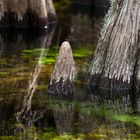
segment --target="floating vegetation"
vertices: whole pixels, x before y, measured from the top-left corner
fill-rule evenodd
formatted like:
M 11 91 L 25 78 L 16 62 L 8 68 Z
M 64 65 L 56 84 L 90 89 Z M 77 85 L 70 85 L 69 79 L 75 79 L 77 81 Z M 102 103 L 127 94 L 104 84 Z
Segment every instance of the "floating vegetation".
M 57 12 L 60 11 L 62 12 L 63 10 L 67 10 L 69 6 L 71 1 L 69 0 L 58 0 L 60 1 L 54 0 L 54 5 Z
M 0 136 L 0 140 L 17 140 L 19 139 L 15 136 Z
M 139 138 L 140 133 L 139 131 L 135 133 L 133 132 L 127 132 L 127 128 L 132 127 L 130 124 L 131 123 L 139 126 L 139 116 L 127 115 L 127 112 L 123 112 L 125 115 L 116 111 L 114 112 L 115 108 L 112 106 L 103 105 L 99 106 L 94 106 L 92 103 L 88 102 L 73 102 L 48 98 L 48 96 L 44 94 L 36 95 L 32 103 L 35 107 L 39 105 L 41 108 L 45 108 L 48 110 L 52 109 L 58 114 L 56 115 L 60 115 L 67 111 L 69 107 L 74 107 L 73 111 L 75 111 L 78 116 L 77 116 L 79 121 L 77 122 L 76 123 L 72 122 L 72 132 L 67 132 L 63 134 L 59 134 L 57 128 L 52 128 L 50 127 L 44 128 L 43 132 L 33 127 L 33 126 L 29 128 L 24 127 L 22 124 L 16 124 L 16 127 L 21 129 L 23 130 L 19 132 L 21 133 L 16 133 L 16 137 L 14 138 L 24 138 L 28 139 L 47 140 L 47 139 L 54 140 L 89 140 L 87 139 L 94 140 L 102 140 L 100 139 L 109 140 L 111 136 L 111 140 L 116 140 L 121 138 L 121 140 L 131 139 L 135 140 L 139 140 L 140 136 Z M 93 123 L 94 127 L 89 131 L 85 132 L 82 131 L 82 126 L 79 122 L 81 118 L 82 119 L 84 126 L 90 124 L 86 124 L 85 122 L 88 118 L 90 123 Z M 74 125 L 79 128 L 78 131 L 75 131 L 75 127 Z M 96 120 L 100 120 L 101 121 L 97 124 L 96 125 Z M 112 126 L 111 122 L 115 122 Z M 90 116 L 92 116 L 93 120 L 92 121 Z M 8 136 L 2 138 L 8 138 Z M 9 139 L 13 136 L 10 136 L 9 138 Z M 82 118 L 86 118 L 84 120 Z M 127 124 L 125 127 L 125 123 Z
M 7 59 L 5 58 L 1 58 L 0 60 L 0 64 L 3 65 L 7 65 Z
M 37 85 L 36 90 L 47 90 L 47 85 Z
M 79 47 L 81 48 L 75 48 L 73 52 L 74 57 L 77 58 L 83 58 L 88 57 L 93 54 L 93 50 L 92 52 L 91 48 L 86 48 L 86 50 L 84 46 Z
M 41 64 L 54 64 L 56 61 L 58 53 L 58 46 L 54 46 L 50 49 L 46 48 L 45 50 L 46 56 L 45 56 L 38 62 Z M 35 60 L 37 64 L 39 54 L 40 54 L 42 50 L 41 48 L 37 48 L 35 49 L 26 49 L 22 51 L 22 53 L 21 58 L 24 59 L 28 59 L 31 61 L 29 62 L 33 62 L 30 60 L 34 60 L 35 63 Z M 81 58 L 85 58 L 91 55 L 92 55 L 93 52 L 90 47 L 86 46 L 79 46 L 76 48 L 74 48 L 73 52 L 73 56 L 78 59 L 78 58 L 80 59 Z
M 44 57 L 46 58 L 42 58 L 39 62 L 41 64 L 52 64 L 53 62 L 53 65 L 56 61 L 56 59 L 51 57 Z
M 140 126 L 140 117 L 139 116 L 135 116 L 124 114 L 126 115 L 118 114 L 120 115 L 115 115 L 114 118 L 119 121 L 126 123 L 130 123 Z

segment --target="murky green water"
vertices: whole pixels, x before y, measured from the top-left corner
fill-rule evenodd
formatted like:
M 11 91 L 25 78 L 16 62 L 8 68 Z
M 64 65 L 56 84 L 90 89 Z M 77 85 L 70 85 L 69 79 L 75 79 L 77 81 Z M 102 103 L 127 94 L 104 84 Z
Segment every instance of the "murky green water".
M 140 109 L 140 99 L 138 94 L 125 91 L 114 92 L 96 91 L 88 88 L 86 84 L 87 79 L 87 74 L 91 60 L 95 50 L 101 26 L 103 22 L 104 8 L 99 8 L 96 12 L 95 7 L 82 5 L 73 4 L 71 8 L 68 3 L 66 2 L 62 9 L 59 4 L 63 5 L 63 3 L 55 3 L 58 13 L 58 20 L 57 24 L 49 25 L 46 31 L 37 30 L 27 31 L 3 30 L 0 34 L 0 139 L 3 140 L 140 140 L 140 119 L 139 115 Z M 67 39 L 71 44 L 75 61 L 76 62 L 77 76 L 74 85 L 74 95 L 73 100 L 62 100 L 48 97 L 47 93 L 47 89 L 61 43 Z

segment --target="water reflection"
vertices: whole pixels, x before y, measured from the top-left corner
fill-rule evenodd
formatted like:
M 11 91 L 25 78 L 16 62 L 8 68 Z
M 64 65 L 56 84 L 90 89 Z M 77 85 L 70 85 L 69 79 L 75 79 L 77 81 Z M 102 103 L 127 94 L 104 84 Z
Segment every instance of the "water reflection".
M 8 34 L 2 32 L 1 35 L 1 47 L 0 68 L 1 66 L 0 73 L 0 78 L 1 76 L 0 84 L 0 92 L 3 93 L 10 93 L 25 92 L 25 91 L 28 87 L 28 82 L 26 81 L 29 81 L 30 77 L 34 70 L 38 61 L 39 53 L 41 53 L 40 57 L 43 57 L 42 54 L 44 51 L 42 47 L 48 48 L 50 42 L 49 37 L 45 35 L 46 34 L 46 31 L 42 34 L 44 34 L 43 37 L 36 33 L 37 34 L 31 36 L 26 40 L 25 36 L 24 38 L 24 33 L 17 33 L 19 34 L 13 32 L 13 37 L 10 30 L 9 32 L 8 30 Z M 37 49 L 35 48 L 40 48 L 40 50 L 35 50 L 34 52 L 30 52 L 33 51 L 30 49 Z M 47 31 L 49 35 L 50 34 L 51 35 L 50 31 Z M 28 33 L 27 31 L 27 36 L 29 36 Z M 48 41 L 46 45 L 46 40 Z M 33 36 L 34 38 L 31 37 Z M 10 37 L 10 41 L 9 39 Z
M 74 107 L 73 103 L 69 101 L 57 100 L 53 100 L 53 103 L 51 104 L 51 108 L 53 112 L 54 117 L 56 124 L 57 129 L 59 134 L 64 134 L 68 132 L 71 132 L 72 128 L 72 124 L 74 111 Z
M 103 120 L 102 125 L 103 123 L 104 127 L 101 133 L 104 133 L 104 129 L 108 130 L 112 130 L 115 135 L 112 134 L 112 139 L 125 139 L 125 138 L 129 139 L 133 139 L 132 135 L 135 135 L 135 137 L 139 137 L 139 132 L 140 125 L 139 120 L 140 122 L 139 115 L 139 110 L 138 106 L 139 102 L 139 95 L 135 93 L 130 93 L 132 92 L 123 90 L 121 91 L 98 91 L 90 87 L 89 90 L 89 95 L 93 106 L 97 112 L 96 112 Z
M 38 140 L 58 138 L 59 139 L 70 139 L 74 140 L 78 139 L 93 140 L 99 140 L 104 139 L 106 140 L 140 139 L 140 121 L 139 117 L 140 107 L 140 98 L 139 94 L 126 92 L 123 91 L 115 92 L 96 91 L 89 87 L 87 94 L 87 88 L 85 83 L 87 79 L 86 75 L 89 68 L 89 64 L 96 45 L 101 25 L 103 21 L 102 17 L 105 11 L 101 8 L 102 14 L 96 15 L 90 6 L 88 13 L 83 7 L 85 6 L 77 6 L 82 8 L 74 11 L 67 10 L 67 12 L 62 11 L 60 19 L 55 27 L 55 28 L 50 27 L 45 31 L 20 31 L 16 32 L 11 30 L 7 33 L 4 29 L 0 34 L 0 115 L 0 136 L 11 136 L 16 139 L 40 139 Z M 64 100 L 48 97 L 47 93 L 47 89 L 59 49 L 60 44 L 65 40 L 70 41 L 72 47 L 74 58 L 76 62 L 76 68 L 78 71 L 78 76 L 74 84 L 73 101 L 62 98 Z
M 14 134 L 16 130 L 14 124 L 11 125 L 11 123 L 16 123 L 14 114 L 20 111 L 20 115 L 19 113 L 17 117 L 18 122 L 23 122 L 30 126 L 37 120 L 42 117 L 42 113 L 43 111 L 39 109 L 34 111 L 31 110 L 32 99 L 38 83 L 38 78 L 42 69 L 43 64 L 40 61 L 47 55 L 46 51 L 47 52 L 51 44 L 52 38 L 54 31 L 55 27 L 49 27 L 49 29 L 45 31 L 35 31 L 35 33 L 33 34 L 29 34 L 33 31 L 27 31 L 26 33 L 21 31 L 3 30 L 1 33 L 1 40 L 0 45 L 1 43 L 0 70 L 0 75 L 1 81 L 0 79 L 1 108 L 2 114 L 5 116 L 1 116 L 1 122 L 3 122 L 1 126 L 2 131 L 0 131 L 1 135 L 14 135 Z M 27 35 L 27 38 L 25 38 L 25 35 Z M 8 131 L 5 127 L 8 127 Z M 4 126 L 2 125 L 7 124 Z
M 50 33 L 45 36 L 41 42 L 41 50 L 37 65 L 36 66 L 34 70 L 31 74 L 31 76 L 29 80 L 29 85 L 27 91 L 27 95 L 25 97 L 22 110 L 21 112 L 27 113 L 30 110 L 32 101 L 33 95 L 36 89 L 37 83 L 38 78 L 41 72 L 43 65 L 41 62 L 41 61 L 47 54 L 45 50 L 45 48 L 50 47 L 52 41 L 53 33 L 54 35 L 54 31 L 55 27 Z

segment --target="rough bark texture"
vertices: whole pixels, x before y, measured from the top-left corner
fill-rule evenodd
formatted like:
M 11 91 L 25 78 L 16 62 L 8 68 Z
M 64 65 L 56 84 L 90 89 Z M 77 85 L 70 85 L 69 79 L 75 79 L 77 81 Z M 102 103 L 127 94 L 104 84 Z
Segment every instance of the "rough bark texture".
M 118 0 L 114 1 L 112 0 L 112 5 L 106 17 L 105 23 L 102 31 L 101 34 L 93 60 L 90 68 L 89 77 L 89 83 L 93 85 L 98 86 L 101 88 L 114 90 L 119 89 L 127 89 L 132 88 L 133 83 L 137 80 L 137 87 L 139 87 L 140 76 L 140 72 L 139 57 L 140 56 L 139 51 L 140 48 L 138 44 L 139 42 L 140 19 L 140 1 L 138 0 Z
M 73 57 L 72 51 L 69 43 L 68 42 L 64 42 L 61 47 L 59 53 L 57 61 L 55 65 L 55 67 L 51 77 L 50 85 L 48 87 L 48 92 L 50 95 L 54 95 L 60 97 L 62 97 L 63 98 L 72 96 L 72 85 L 75 74 L 75 63 Z
M 49 20 L 53 20 L 55 17 L 55 12 L 52 0 L 0 0 L 0 27 L 9 27 L 18 28 L 33 27 L 31 28 L 38 27 L 42 28 L 46 26 L 47 26 Z

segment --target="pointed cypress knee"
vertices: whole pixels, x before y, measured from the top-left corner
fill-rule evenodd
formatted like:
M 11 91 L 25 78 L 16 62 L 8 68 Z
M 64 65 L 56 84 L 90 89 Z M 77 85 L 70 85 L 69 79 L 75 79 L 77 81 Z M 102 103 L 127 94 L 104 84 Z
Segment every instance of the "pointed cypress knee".
M 74 78 L 76 73 L 75 64 L 71 48 L 70 44 L 68 42 L 64 42 L 61 47 L 59 53 L 57 61 L 55 65 L 55 66 L 54 70 L 51 76 L 51 80 L 49 85 L 48 88 L 48 94 L 55 97 L 62 98 L 68 98 L 72 97 L 73 83 Z

